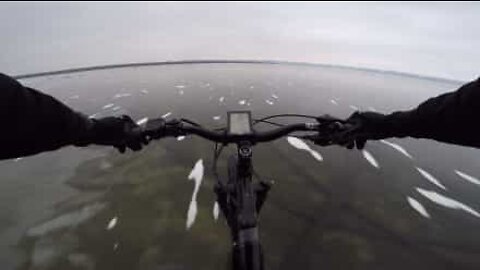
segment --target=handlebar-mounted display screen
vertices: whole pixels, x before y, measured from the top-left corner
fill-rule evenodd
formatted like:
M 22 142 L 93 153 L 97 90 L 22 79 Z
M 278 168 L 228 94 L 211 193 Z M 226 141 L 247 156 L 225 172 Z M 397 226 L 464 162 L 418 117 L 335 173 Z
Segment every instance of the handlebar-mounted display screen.
M 228 112 L 228 133 L 231 135 L 247 135 L 253 133 L 252 130 L 252 126 L 251 115 L 250 111 L 230 111 L 232 112 Z

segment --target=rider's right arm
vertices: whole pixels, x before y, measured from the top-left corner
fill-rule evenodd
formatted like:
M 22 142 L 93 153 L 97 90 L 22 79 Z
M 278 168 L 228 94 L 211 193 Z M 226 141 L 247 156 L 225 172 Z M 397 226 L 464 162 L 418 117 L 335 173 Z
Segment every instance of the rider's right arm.
M 449 143 L 476 147 L 480 147 L 480 78 L 477 80 L 464 85 L 454 92 L 447 93 L 430 99 L 422 103 L 415 109 L 408 111 L 395 112 L 386 116 L 385 122 L 389 124 L 393 137 L 403 137 L 426 138 Z

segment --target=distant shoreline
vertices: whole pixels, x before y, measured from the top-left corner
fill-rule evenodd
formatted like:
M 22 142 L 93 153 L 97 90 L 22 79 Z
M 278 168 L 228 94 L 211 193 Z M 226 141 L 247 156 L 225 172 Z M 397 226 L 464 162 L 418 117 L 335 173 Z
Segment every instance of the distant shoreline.
M 319 67 L 335 68 L 371 72 L 416 78 L 421 79 L 438 81 L 457 84 L 462 84 L 465 82 L 442 78 L 434 77 L 395 71 L 381 70 L 370 68 L 365 68 L 328 64 L 301 62 L 280 61 L 270 60 L 181 60 L 179 61 L 170 61 L 148 62 L 117 64 L 83 67 L 36 73 L 24 74 L 13 76 L 16 79 L 23 79 L 53 75 L 57 75 L 81 72 L 100 70 L 123 68 L 151 66 L 172 65 L 201 64 L 257 64 L 280 65 L 291 65 Z

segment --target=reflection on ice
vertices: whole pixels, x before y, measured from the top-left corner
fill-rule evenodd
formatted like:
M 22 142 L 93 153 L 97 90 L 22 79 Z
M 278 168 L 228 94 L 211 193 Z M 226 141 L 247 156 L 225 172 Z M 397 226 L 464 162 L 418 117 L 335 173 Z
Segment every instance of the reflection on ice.
M 270 100 L 266 100 L 265 102 L 270 105 L 271 105 L 275 104 Z
M 75 99 L 79 99 L 79 95 L 75 95 L 68 98 L 72 100 Z
M 55 218 L 35 227 L 32 228 L 27 231 L 27 235 L 33 237 L 40 236 L 55 230 L 61 229 L 66 227 L 75 226 L 89 219 L 99 212 L 105 208 L 105 204 L 100 203 L 96 203 L 85 207 L 79 210 L 68 213 Z
M 278 96 L 274 94 L 270 95 L 273 97 L 271 98 L 278 99 Z
M 184 91 L 183 90 L 179 90 L 178 93 L 180 95 L 184 95 Z
M 120 109 L 122 107 L 118 106 L 115 106 L 117 107 L 112 108 L 112 111 L 116 111 Z
M 334 105 L 338 105 L 337 100 L 336 102 L 333 98 L 332 100 L 331 98 L 330 103 Z
M 423 216 L 427 218 L 430 218 L 430 216 L 426 210 L 423 205 L 416 200 L 410 197 L 407 197 L 407 200 L 410 206 L 416 211 Z
M 221 116 L 215 116 L 214 115 L 213 120 L 217 121 L 221 119 Z
M 431 174 L 424 170 L 418 167 L 415 167 L 420 174 L 429 181 L 439 187 L 445 190 L 447 190 L 447 188 L 442 184 L 434 177 Z
M 146 94 L 150 93 L 148 91 L 144 89 L 145 90 L 141 90 L 141 93 L 146 95 Z
M 119 245 L 119 244 L 117 241 L 115 244 L 114 242 L 113 250 L 117 250 Z
M 106 228 L 106 230 L 110 230 L 114 228 L 116 226 L 118 219 L 116 216 L 112 218 L 109 222 Z
M 186 87 L 183 85 L 176 85 L 175 87 L 178 89 L 183 89 Z
M 181 141 L 185 139 L 185 136 L 178 136 L 177 139 L 177 141 Z
M 219 98 L 219 102 L 222 103 L 223 103 L 225 98 L 223 96 Z
M 14 162 L 17 162 L 23 159 L 24 158 L 19 157 L 21 158 L 18 158 L 14 159 Z
M 240 105 L 245 105 L 246 104 L 246 100 L 241 100 L 237 103 Z
M 216 202 L 214 203 L 213 212 L 213 216 L 215 221 L 219 220 L 218 219 L 220 210 L 219 211 L 219 206 L 218 202 Z
M 137 125 L 141 125 L 145 124 L 148 120 L 148 118 L 146 117 L 144 118 L 143 118 L 137 121 L 136 123 Z
M 112 103 L 108 104 L 102 107 L 102 109 L 107 109 L 113 107 L 114 105 L 115 104 Z
M 362 153 L 365 159 L 374 167 L 378 169 L 379 168 L 379 164 L 378 163 L 371 153 L 366 150 L 362 150 Z
M 373 112 L 377 112 L 377 110 L 373 107 L 369 106 L 371 107 L 368 107 L 368 110 Z
M 288 143 L 294 147 L 300 150 L 303 150 L 309 152 L 315 159 L 319 161 L 323 161 L 323 157 L 316 151 L 311 149 L 304 141 L 298 138 L 289 136 L 287 139 Z
M 478 180 L 478 179 L 463 172 L 456 170 L 455 169 L 455 173 L 462 178 L 474 184 L 479 185 L 480 185 L 480 180 Z
M 204 172 L 203 160 L 201 159 L 196 162 L 196 163 L 193 168 L 188 177 L 189 180 L 191 180 L 195 181 L 195 185 L 190 204 L 188 210 L 187 215 L 186 230 L 190 229 L 194 222 L 197 214 L 197 194 L 199 190 L 200 185 L 203 178 Z
M 360 110 L 359 109 L 359 108 L 353 105 L 348 106 L 353 110 L 356 111 Z
M 420 188 L 416 188 L 418 192 L 433 202 L 444 207 L 453 209 L 462 210 L 476 217 L 480 218 L 480 213 L 479 213 L 470 207 L 462 203 L 435 192 L 426 190 Z
M 401 146 L 397 144 L 389 142 L 385 140 L 381 140 L 379 141 L 393 148 L 407 157 L 411 159 L 413 159 L 413 157 Z

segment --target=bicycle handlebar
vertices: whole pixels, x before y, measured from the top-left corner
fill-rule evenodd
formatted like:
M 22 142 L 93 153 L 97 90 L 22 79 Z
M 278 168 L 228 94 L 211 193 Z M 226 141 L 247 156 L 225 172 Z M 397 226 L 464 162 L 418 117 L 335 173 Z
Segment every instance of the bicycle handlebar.
M 167 122 L 161 118 L 149 120 L 144 129 L 144 134 L 154 139 L 158 139 L 164 137 L 175 137 L 193 134 L 214 142 L 226 144 L 244 141 L 248 141 L 254 144 L 260 142 L 265 142 L 272 141 L 297 131 L 310 131 L 312 132 L 319 131 L 325 124 L 313 123 L 300 123 L 282 126 L 273 130 L 261 132 L 255 131 L 249 134 L 243 135 L 234 135 L 224 131 L 214 131 L 198 126 L 187 124 L 179 120 L 172 120 Z
M 253 143 L 264 142 L 272 141 L 296 131 L 314 131 L 318 128 L 319 124 L 310 124 L 305 123 L 301 124 L 286 125 L 287 126 L 264 132 L 253 131 L 253 133 L 244 135 L 235 135 L 229 134 L 225 131 L 221 132 L 216 132 L 212 131 L 199 127 L 192 126 L 188 126 L 178 127 L 178 130 L 185 133 L 185 135 L 194 134 L 211 141 L 227 144 L 242 141 L 248 141 Z

